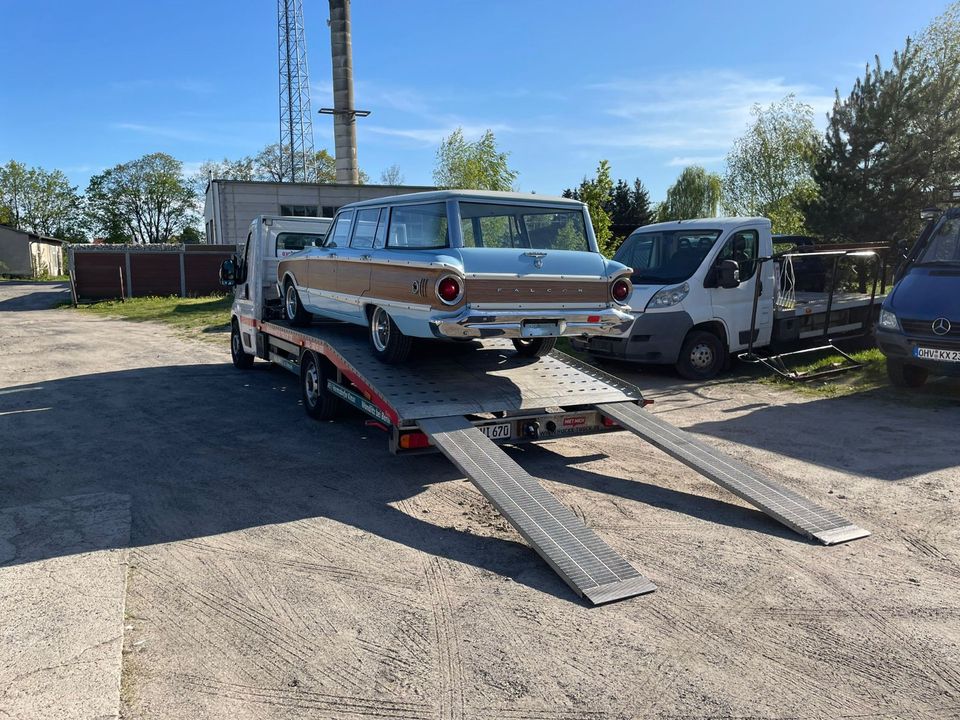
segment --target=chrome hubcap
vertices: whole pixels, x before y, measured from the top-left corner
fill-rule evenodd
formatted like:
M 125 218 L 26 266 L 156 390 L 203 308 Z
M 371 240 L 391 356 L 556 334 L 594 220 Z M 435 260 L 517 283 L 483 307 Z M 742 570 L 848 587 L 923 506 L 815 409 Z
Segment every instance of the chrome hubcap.
M 234 331 L 232 338 L 232 343 L 233 351 L 235 356 L 239 356 L 242 350 L 241 340 L 239 331 Z
M 374 311 L 372 321 L 372 338 L 375 348 L 381 352 L 385 351 L 388 345 L 390 338 L 390 319 L 387 313 L 383 309 L 378 307 Z
M 292 320 L 295 318 L 297 311 L 298 300 L 296 288 L 292 284 L 288 284 L 285 297 L 285 302 L 288 319 Z
M 319 375 L 316 364 L 311 362 L 305 373 L 304 384 L 305 394 L 308 404 L 312 407 L 317 404 L 319 397 L 319 383 L 320 385 Z
M 705 344 L 698 344 L 691 350 L 690 357 L 691 366 L 701 370 L 709 368 L 712 364 L 714 360 L 714 354 L 711 348 Z

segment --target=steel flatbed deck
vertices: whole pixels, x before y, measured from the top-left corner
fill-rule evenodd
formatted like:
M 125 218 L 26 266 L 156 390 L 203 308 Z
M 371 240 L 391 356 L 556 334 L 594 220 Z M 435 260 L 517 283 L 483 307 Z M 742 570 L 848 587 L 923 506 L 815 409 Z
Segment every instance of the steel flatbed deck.
M 656 587 L 519 466 L 498 445 L 604 432 L 629 430 L 797 532 L 828 545 L 864 537 L 870 533 L 769 479 L 643 409 L 644 400 L 639 388 L 558 351 L 539 359 L 519 357 L 509 342 L 427 343 L 404 366 L 384 365 L 370 354 L 364 329 L 330 321 L 296 329 L 288 324 L 237 316 L 242 331 L 255 334 L 258 355 L 304 377 L 304 367 L 319 367 L 323 391 L 365 412 L 390 435 L 390 448 L 396 453 L 438 451 L 450 459 L 576 593 L 596 605 L 649 592 Z

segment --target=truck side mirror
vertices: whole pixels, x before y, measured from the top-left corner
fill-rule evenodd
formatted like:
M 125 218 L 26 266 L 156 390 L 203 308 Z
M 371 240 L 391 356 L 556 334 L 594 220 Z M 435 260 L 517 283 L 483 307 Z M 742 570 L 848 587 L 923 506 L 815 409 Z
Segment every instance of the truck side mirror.
M 219 276 L 221 285 L 229 287 L 235 286 L 237 282 L 237 270 L 235 257 L 224 260 L 220 267 Z
M 733 260 L 719 260 L 716 265 L 716 273 L 717 285 L 722 288 L 730 289 L 738 287 L 741 284 L 739 274 L 739 264 Z
M 908 251 L 910 247 L 910 241 L 907 239 L 901 239 L 897 241 L 896 246 L 902 255 L 906 256 Z

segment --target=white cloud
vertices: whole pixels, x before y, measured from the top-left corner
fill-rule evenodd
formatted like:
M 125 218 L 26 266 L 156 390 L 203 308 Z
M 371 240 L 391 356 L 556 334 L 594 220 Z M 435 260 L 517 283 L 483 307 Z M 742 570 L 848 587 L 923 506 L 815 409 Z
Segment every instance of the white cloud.
M 113 129 L 125 130 L 141 134 L 189 142 L 202 142 L 206 139 L 201 135 L 193 131 L 170 126 L 152 125 L 136 123 L 122 122 L 110 124 Z
M 665 165 L 669 167 L 684 167 L 694 165 L 706 166 L 715 164 L 723 161 L 726 156 L 720 155 L 714 155 L 712 156 L 678 156 L 674 157 Z
M 384 136 L 400 138 L 411 140 L 423 145 L 437 145 L 459 127 L 468 141 L 474 141 L 478 139 L 489 129 L 495 133 L 504 132 L 509 132 L 513 129 L 509 125 L 495 123 L 487 124 L 467 124 L 454 121 L 450 121 L 445 124 L 431 127 L 409 128 L 400 128 L 371 125 L 365 125 L 362 130 Z

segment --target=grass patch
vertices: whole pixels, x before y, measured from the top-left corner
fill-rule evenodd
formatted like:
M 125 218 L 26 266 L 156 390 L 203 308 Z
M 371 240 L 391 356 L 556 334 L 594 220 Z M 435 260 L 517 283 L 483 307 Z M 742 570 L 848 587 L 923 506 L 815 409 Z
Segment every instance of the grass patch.
M 125 301 L 111 300 L 77 306 L 79 312 L 120 318 L 137 322 L 157 321 L 165 323 L 187 334 L 217 338 L 230 332 L 230 313 L 233 300 L 232 296 L 209 296 L 194 298 L 174 297 L 153 297 L 133 298 Z
M 883 354 L 876 347 L 847 353 L 863 366 L 859 369 L 851 370 L 832 376 L 807 380 L 788 380 L 775 375 L 762 378 L 761 382 L 787 386 L 805 394 L 840 396 L 868 391 L 889 386 Z M 790 365 L 790 369 L 802 374 L 813 373 L 827 370 L 847 364 L 846 359 L 835 353 L 829 353 L 810 362 L 797 365 Z

